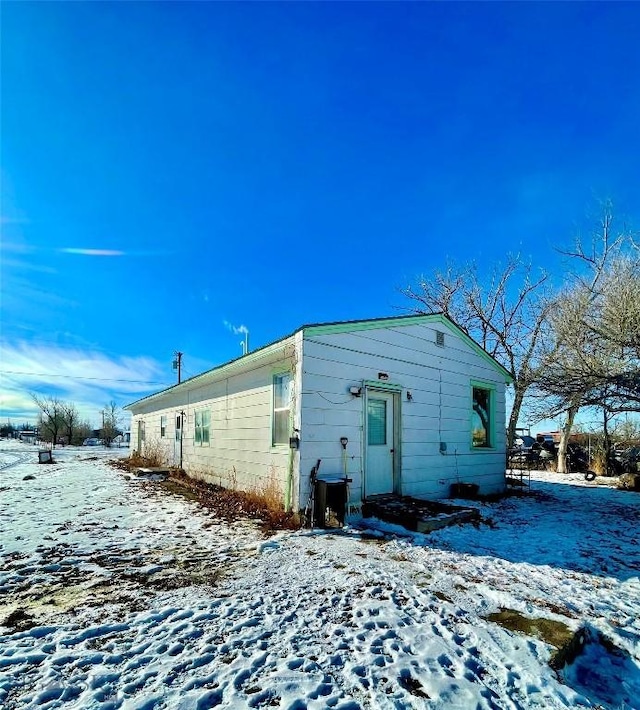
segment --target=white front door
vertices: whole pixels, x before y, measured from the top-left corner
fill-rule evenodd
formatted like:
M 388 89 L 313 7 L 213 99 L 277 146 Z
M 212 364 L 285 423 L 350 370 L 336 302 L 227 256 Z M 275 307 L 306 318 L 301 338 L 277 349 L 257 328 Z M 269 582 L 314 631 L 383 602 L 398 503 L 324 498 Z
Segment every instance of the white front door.
M 176 412 L 174 417 L 175 425 L 174 450 L 174 466 L 182 466 L 182 454 L 183 420 L 182 413 Z
M 367 444 L 365 482 L 365 497 L 394 492 L 394 397 L 393 393 L 371 391 L 367 397 Z
M 144 447 L 145 433 L 145 422 L 142 420 L 138 420 L 137 433 L 137 454 L 142 455 Z

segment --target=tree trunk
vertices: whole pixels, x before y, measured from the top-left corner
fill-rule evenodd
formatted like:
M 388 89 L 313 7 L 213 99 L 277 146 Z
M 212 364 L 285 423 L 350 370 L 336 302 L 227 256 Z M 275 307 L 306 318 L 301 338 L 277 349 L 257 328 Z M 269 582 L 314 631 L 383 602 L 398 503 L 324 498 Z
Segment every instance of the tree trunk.
M 516 428 L 523 402 L 525 393 L 524 389 L 517 387 L 514 382 L 514 400 L 513 405 L 509 419 L 507 434 L 507 449 L 511 448 L 516 437 Z
M 557 472 L 562 473 L 568 473 L 566 457 L 568 445 L 573 424 L 579 408 L 576 404 L 569 407 L 567 414 L 567 419 L 565 424 L 562 428 L 561 436 L 559 444 L 557 460 Z
M 610 476 L 610 462 L 611 440 L 608 427 L 609 419 L 609 414 L 605 407 L 604 411 L 603 424 L 603 437 L 604 459 L 604 476 Z

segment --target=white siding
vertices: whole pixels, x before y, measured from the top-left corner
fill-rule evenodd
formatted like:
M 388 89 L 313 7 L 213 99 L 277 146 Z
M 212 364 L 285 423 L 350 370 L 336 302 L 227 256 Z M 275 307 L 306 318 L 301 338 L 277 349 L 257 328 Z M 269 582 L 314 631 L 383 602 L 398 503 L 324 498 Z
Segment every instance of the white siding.
M 347 474 L 354 480 L 350 486 L 350 504 L 358 506 L 362 498 L 364 399 L 349 395 L 349 387 L 362 385 L 363 381 L 377 381 L 379 371 L 389 374 L 387 383 L 401 386 L 401 494 L 422 497 L 447 497 L 451 482 L 478 482 L 483 494 L 503 490 L 505 468 L 505 378 L 495 365 L 482 356 L 454 329 L 437 322 L 325 334 L 305 333 L 302 380 L 301 445 L 301 500 L 306 500 L 310 469 L 321 458 L 321 471 L 325 473 L 343 473 L 341 436 L 349 437 Z M 479 381 L 495 387 L 493 447 L 488 450 L 473 450 L 471 446 L 471 415 L 472 381 Z M 436 330 L 445 331 L 445 347 L 436 345 Z M 446 444 L 446 453 L 440 453 L 440 442 Z M 412 401 L 407 400 L 406 392 L 411 391 Z
M 145 420 L 145 449 L 149 451 L 158 446 L 162 447 L 168 463 L 179 463 L 174 458 L 176 414 L 184 412 L 182 452 L 182 465 L 187 474 L 195 478 L 226 487 L 263 492 L 277 488 L 282 496 L 290 476 L 290 452 L 288 445 L 272 446 L 272 386 L 274 374 L 290 370 L 295 377 L 295 362 L 293 340 L 289 340 L 274 352 L 230 372 L 225 368 L 224 372 L 206 375 L 190 385 L 186 383 L 146 402 L 142 401 L 132 407 L 133 414 L 131 451 L 137 450 L 138 419 Z M 210 443 L 201 445 L 195 441 L 195 413 L 199 410 L 210 410 Z M 160 439 L 160 418 L 163 414 L 167 416 L 167 430 L 165 439 Z
M 394 325 L 387 321 L 378 327 L 325 329 L 311 327 L 237 361 L 132 405 L 131 449 L 137 450 L 138 420 L 145 420 L 147 451 L 160 446 L 168 463 L 178 463 L 174 458 L 175 418 L 181 411 L 185 414 L 182 462 L 187 474 L 216 484 L 246 490 L 266 490 L 275 486 L 284 494 L 287 489 L 294 509 L 304 508 L 309 496 L 309 474 L 319 458 L 321 474 L 344 474 L 344 461 L 340 438 L 348 437 L 346 473 L 352 480 L 348 496 L 354 513 L 363 496 L 365 398 L 350 395 L 349 387 L 362 387 L 365 381 L 378 382 L 378 372 L 388 373 L 387 385 L 395 385 L 400 391 L 400 441 L 396 474 L 398 492 L 419 497 L 446 498 L 452 482 L 479 483 L 482 493 L 496 492 L 504 488 L 505 458 L 505 376 L 492 361 L 478 352 L 455 327 L 441 321 Z M 293 372 L 294 394 L 292 425 L 300 431 L 300 452 L 291 451 L 287 445 L 272 447 L 272 375 L 287 370 Z M 472 382 L 484 383 L 494 390 L 494 427 L 492 449 L 474 450 L 471 445 Z M 194 439 L 195 412 L 205 408 L 211 412 L 209 445 L 197 445 Z M 167 416 L 166 438 L 160 439 L 160 416 Z M 445 331 L 444 347 L 436 344 L 436 331 Z

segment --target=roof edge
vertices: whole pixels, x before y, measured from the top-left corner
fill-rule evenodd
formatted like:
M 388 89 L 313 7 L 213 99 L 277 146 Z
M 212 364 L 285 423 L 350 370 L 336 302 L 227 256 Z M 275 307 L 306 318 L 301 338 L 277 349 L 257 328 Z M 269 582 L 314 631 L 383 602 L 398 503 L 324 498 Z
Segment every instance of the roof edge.
M 453 327 L 467 344 L 503 374 L 507 383 L 513 382 L 513 377 L 498 361 L 483 348 L 449 317 L 440 312 L 406 315 L 312 324 L 306 324 L 285 336 L 244 355 L 221 364 L 192 377 L 180 383 L 143 397 L 124 406 L 123 409 L 128 410 L 138 405 L 179 389 L 187 391 L 196 381 L 207 377 L 216 373 L 221 374 L 226 370 L 235 366 L 246 365 L 267 354 L 268 349 L 275 350 L 301 332 L 311 335 L 318 335 L 379 328 L 394 325 L 409 325 L 426 322 L 438 322 L 449 327 Z
M 263 346 L 251 352 L 212 368 L 181 382 L 164 389 L 141 398 L 130 403 L 124 406 L 123 409 L 128 410 L 144 402 L 151 401 L 157 397 L 161 397 L 170 392 L 179 391 L 188 391 L 199 380 L 214 374 L 222 374 L 226 369 L 231 369 L 235 366 L 248 365 L 252 363 L 256 360 L 268 354 L 267 350 L 277 351 L 278 347 L 284 346 L 291 339 L 300 331 L 298 330 L 284 337 Z M 242 367 L 237 368 L 241 371 Z

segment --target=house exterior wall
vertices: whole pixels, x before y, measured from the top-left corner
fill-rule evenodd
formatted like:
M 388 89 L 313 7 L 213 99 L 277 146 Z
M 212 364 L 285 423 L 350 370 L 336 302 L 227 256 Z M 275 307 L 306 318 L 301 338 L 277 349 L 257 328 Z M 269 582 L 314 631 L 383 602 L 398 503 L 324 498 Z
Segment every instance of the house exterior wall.
M 350 512 L 356 512 L 363 496 L 365 453 L 364 441 L 366 394 L 358 398 L 348 393 L 350 388 L 370 381 L 384 387 L 398 387 L 397 412 L 400 416 L 397 473 L 399 494 L 439 499 L 448 496 L 453 482 L 478 483 L 481 493 L 497 492 L 504 489 L 505 463 L 505 374 L 443 318 L 418 324 L 374 326 L 350 332 L 319 327 L 304 331 L 302 381 L 300 471 L 300 499 L 306 500 L 309 489 L 309 474 L 317 459 L 321 459 L 321 474 L 343 474 L 344 462 L 340 437 L 347 437 L 347 474 L 352 480 L 349 490 Z M 472 389 L 475 383 L 492 391 L 493 427 L 491 447 L 475 450 L 471 444 Z M 444 345 L 436 344 L 436 331 L 444 332 Z M 377 375 L 382 372 L 388 374 L 388 380 L 380 382 Z M 447 450 L 441 453 L 441 441 Z
M 151 398 L 132 405 L 131 451 L 138 450 L 138 421 L 144 421 L 145 437 L 141 451 L 149 453 L 159 449 L 168 463 L 179 465 L 179 447 L 176 443 L 176 418 L 183 412 L 182 467 L 189 476 L 229 488 L 264 492 L 277 489 L 284 499 L 287 486 L 294 490 L 291 481 L 297 453 L 291 452 L 288 445 L 272 446 L 273 375 L 291 370 L 295 378 L 295 339 L 291 338 L 264 353 L 249 356 L 216 371 L 211 372 Z M 197 443 L 195 436 L 196 412 L 210 411 L 209 443 Z M 166 418 L 165 436 L 161 437 L 161 419 Z M 295 396 L 290 416 L 295 417 Z

